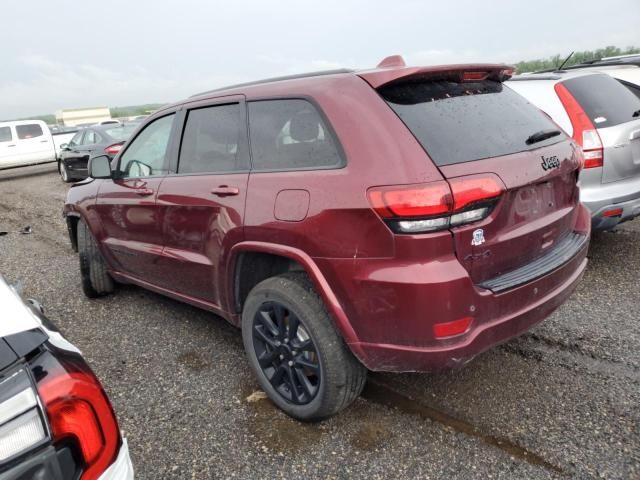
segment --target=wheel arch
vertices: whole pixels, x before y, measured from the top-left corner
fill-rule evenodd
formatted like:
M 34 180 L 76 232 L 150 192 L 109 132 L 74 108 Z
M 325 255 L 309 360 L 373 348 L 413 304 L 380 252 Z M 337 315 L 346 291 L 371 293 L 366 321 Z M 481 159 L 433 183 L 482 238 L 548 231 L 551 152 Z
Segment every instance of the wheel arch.
M 301 250 L 293 247 L 263 242 L 248 241 L 237 244 L 231 249 L 227 268 L 228 276 L 229 295 L 231 307 L 237 312 L 241 312 L 242 291 L 242 263 L 248 254 L 264 254 L 281 258 L 283 262 L 293 262 L 293 268 L 279 272 L 301 270 L 308 275 L 317 291 L 319 293 L 345 342 L 357 358 L 364 358 L 357 344 L 358 338 L 346 314 L 329 284 L 317 265 L 310 256 Z

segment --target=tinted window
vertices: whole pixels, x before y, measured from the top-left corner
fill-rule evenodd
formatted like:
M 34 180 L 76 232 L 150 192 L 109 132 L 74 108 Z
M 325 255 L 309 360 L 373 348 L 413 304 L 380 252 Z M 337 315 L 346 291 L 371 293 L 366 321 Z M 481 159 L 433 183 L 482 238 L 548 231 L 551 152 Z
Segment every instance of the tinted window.
M 618 79 L 619 82 L 623 85 L 637 97 L 640 98 L 640 86 Z
M 131 136 L 138 126 L 139 125 L 125 125 L 125 126 L 113 128 L 106 130 L 105 133 L 114 139 L 118 141 L 125 141 Z
M 555 124 L 518 94 L 499 82 L 490 80 L 460 83 L 446 80 L 404 83 L 381 88 L 379 92 L 412 132 L 435 163 L 440 166 L 505 155 L 536 148 L 554 143 L 566 138 L 564 134 L 530 145 L 525 142 L 533 134 L 542 130 L 558 129 Z
M 580 104 L 591 120 L 596 128 L 605 128 L 634 120 L 633 114 L 640 109 L 640 99 L 617 81 L 605 73 L 574 78 L 564 81 L 563 84 Z
M 12 140 L 12 135 L 10 127 L 0 127 L 0 142 L 8 142 Z
M 36 124 L 27 124 L 25 125 L 17 125 L 16 128 L 17 135 L 19 139 L 29 139 L 38 137 L 43 135 L 43 131 L 40 125 Z
M 92 131 L 87 131 L 87 132 L 83 140 L 83 144 L 86 145 L 92 145 L 98 143 L 98 139 L 96 133 Z
M 74 135 L 68 144 L 70 146 L 75 146 L 80 145 L 84 131 L 80 131 Z
M 344 163 L 335 142 L 320 114 L 309 101 L 297 100 L 272 100 L 249 102 L 250 141 L 254 170 L 290 170 L 339 167 Z
M 238 154 L 241 128 L 241 112 L 239 104 L 228 104 L 190 110 L 188 113 L 183 135 L 178 167 L 178 173 L 217 173 L 247 170 L 248 166 L 245 157 Z
M 137 135 L 120 159 L 120 170 L 125 178 L 130 177 L 137 177 L 167 174 L 166 161 L 166 154 L 169 142 L 174 115 L 174 113 L 154 121 L 145 127 L 143 131 Z

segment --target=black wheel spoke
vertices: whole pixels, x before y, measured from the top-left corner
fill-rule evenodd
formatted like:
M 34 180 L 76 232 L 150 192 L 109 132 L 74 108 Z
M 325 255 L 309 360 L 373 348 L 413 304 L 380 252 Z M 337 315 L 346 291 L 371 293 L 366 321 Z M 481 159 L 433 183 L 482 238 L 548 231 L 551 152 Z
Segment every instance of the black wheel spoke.
M 295 360 L 296 365 L 307 368 L 314 371 L 314 372 L 318 372 L 319 370 L 319 365 L 308 360 L 304 358 L 299 358 Z
M 286 373 L 286 368 L 282 365 L 280 365 L 276 370 L 270 380 L 270 382 L 276 390 L 280 385 L 281 385 Z
M 262 368 L 266 368 L 272 366 L 274 360 L 279 357 L 279 355 L 278 351 L 274 350 L 273 350 L 269 352 L 266 351 L 261 355 L 257 358 Z
M 298 326 L 299 328 L 300 323 L 299 319 L 294 315 L 291 312 L 289 315 L 289 323 L 288 336 L 289 340 L 291 340 L 297 338 Z
M 273 304 L 273 310 L 276 320 L 277 327 L 281 337 L 284 337 L 286 331 L 285 318 L 285 310 L 281 305 L 277 304 Z
M 274 339 L 265 332 L 263 328 L 262 328 L 258 325 L 254 326 L 254 331 L 262 342 L 266 343 L 275 348 L 276 344 L 275 339 Z
M 274 337 L 278 336 L 279 332 L 279 328 L 273 321 L 269 313 L 270 312 L 263 311 L 259 312 L 259 321 L 265 326 Z
M 296 403 L 300 403 L 301 396 L 298 391 L 298 388 L 296 384 L 296 380 L 293 368 L 287 368 L 287 376 L 289 381 L 291 396 L 292 394 L 292 400 Z
M 294 346 L 297 350 L 306 351 L 310 352 L 315 353 L 315 347 L 310 339 L 308 339 L 301 342 L 296 342 Z
M 314 393 L 314 387 L 311 383 L 306 375 L 298 368 L 293 368 L 293 369 L 298 380 L 308 398 L 312 397 Z
M 266 301 L 254 315 L 253 324 L 253 347 L 258 366 L 277 394 L 288 402 L 299 405 L 305 405 L 312 401 L 318 393 L 322 381 L 321 370 L 317 350 L 304 322 L 293 313 L 285 306 L 273 301 Z

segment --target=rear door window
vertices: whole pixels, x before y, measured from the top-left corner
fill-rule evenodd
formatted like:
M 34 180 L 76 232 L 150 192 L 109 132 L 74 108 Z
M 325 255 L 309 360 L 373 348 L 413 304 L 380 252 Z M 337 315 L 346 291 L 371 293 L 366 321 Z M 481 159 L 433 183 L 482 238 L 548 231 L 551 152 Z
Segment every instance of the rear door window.
M 566 138 L 564 133 L 530 145 L 525 142 L 532 134 L 546 130 L 558 130 L 557 126 L 538 109 L 521 96 L 498 81 L 488 80 L 461 83 L 447 80 L 421 80 L 380 87 L 379 93 L 411 131 L 437 166 L 447 165 L 505 155 L 550 145 Z
M 19 139 L 28 139 L 35 138 L 39 137 L 43 135 L 43 130 L 39 124 L 26 124 L 24 125 L 17 125 L 16 128 L 17 135 Z
M 282 100 L 265 100 L 249 102 L 249 124 L 253 169 L 255 171 L 324 169 L 341 167 L 344 163 L 338 144 L 324 120 L 312 103 L 302 99 L 284 99 Z
M 189 111 L 186 119 L 179 159 L 178 174 L 201 173 L 223 173 L 249 170 L 247 155 L 239 155 L 239 148 L 241 137 L 242 113 L 238 103 L 193 109 Z
M 0 142 L 8 142 L 12 141 L 12 137 L 11 128 L 7 126 L 8 127 L 0 127 Z
M 596 128 L 606 128 L 635 120 L 634 113 L 640 110 L 640 99 L 624 86 L 607 74 L 593 74 L 570 79 L 562 82 L 578 102 L 589 117 Z
M 97 138 L 97 136 L 95 132 L 90 130 L 91 131 L 87 131 L 83 140 L 83 145 L 92 145 L 98 143 Z

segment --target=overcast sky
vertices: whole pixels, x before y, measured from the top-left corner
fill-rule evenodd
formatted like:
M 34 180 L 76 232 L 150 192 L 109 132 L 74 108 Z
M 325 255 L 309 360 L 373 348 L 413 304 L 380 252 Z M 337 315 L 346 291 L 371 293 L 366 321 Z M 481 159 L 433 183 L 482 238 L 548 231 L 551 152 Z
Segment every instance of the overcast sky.
M 640 0 L 542 0 L 524 1 L 458 0 L 454 1 L 374 0 L 269 0 L 190 1 L 134 0 L 73 1 L 57 0 L 25 0 L 3 2 L 0 35 L 0 119 L 50 113 L 58 109 L 105 105 L 114 106 L 173 101 L 197 92 L 231 83 L 284 74 L 340 67 L 364 68 L 375 66 L 385 55 L 402 54 L 408 64 L 434 64 L 473 61 L 513 62 L 607 46 L 640 46 Z

